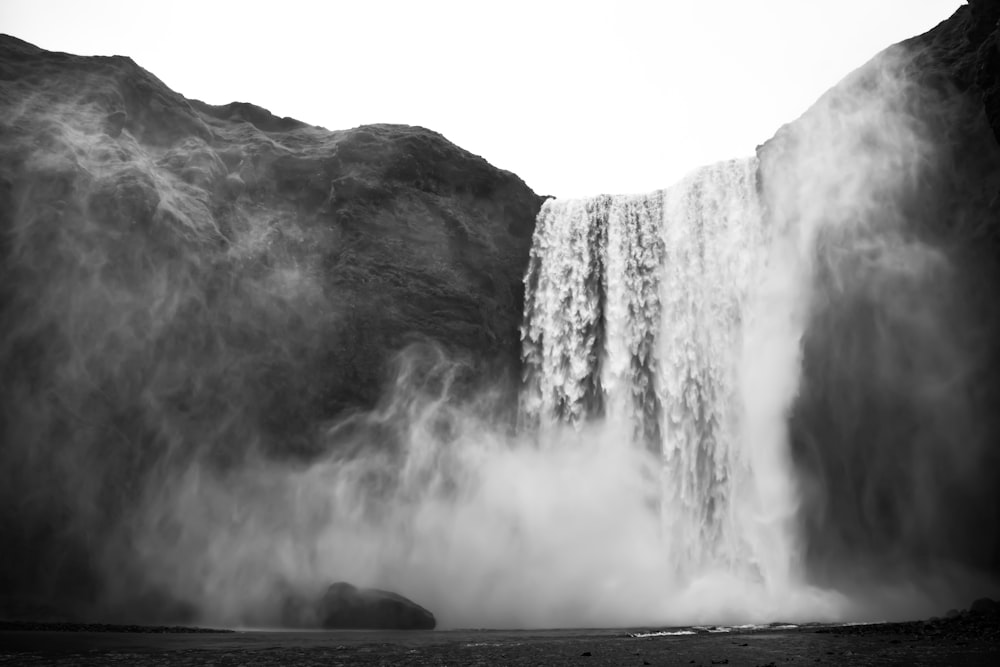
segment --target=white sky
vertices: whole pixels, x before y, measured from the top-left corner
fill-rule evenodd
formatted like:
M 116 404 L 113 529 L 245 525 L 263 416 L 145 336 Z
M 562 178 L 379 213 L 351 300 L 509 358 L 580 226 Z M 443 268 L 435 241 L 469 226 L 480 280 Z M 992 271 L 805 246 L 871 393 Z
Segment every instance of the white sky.
M 537 192 L 561 197 L 646 191 L 669 185 L 698 165 L 750 154 L 784 123 L 795 119 L 828 88 L 889 44 L 923 32 L 950 16 L 963 0 L 654 0 L 464 2 L 439 0 L 271 1 L 0 0 L 0 30 L 46 49 L 88 55 L 127 55 L 181 94 L 216 104 L 243 100 L 330 129 L 342 129 L 376 121 L 427 126 L 497 166 L 517 173 Z

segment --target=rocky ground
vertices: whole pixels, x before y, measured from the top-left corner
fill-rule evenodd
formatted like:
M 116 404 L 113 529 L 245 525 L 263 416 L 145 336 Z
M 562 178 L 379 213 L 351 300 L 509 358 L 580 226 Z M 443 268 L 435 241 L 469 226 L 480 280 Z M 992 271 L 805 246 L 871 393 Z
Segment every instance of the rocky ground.
M 0 632 L 0 664 L 102 665 L 107 664 L 160 665 L 268 665 L 272 664 L 375 665 L 787 665 L 806 664 L 897 665 L 992 665 L 1000 655 L 997 639 L 1000 617 L 965 614 L 951 619 L 841 627 L 810 627 L 714 633 L 701 630 L 691 635 L 636 636 L 620 630 L 387 632 L 383 631 L 279 632 L 216 632 L 178 633 L 176 628 L 160 628 L 158 632 L 136 633 L 128 628 L 77 626 L 78 633 L 63 628 L 32 631 L 5 626 Z
M 126 663 L 136 665 L 258 665 L 283 664 L 368 665 L 660 665 L 677 664 L 710 665 L 848 664 L 853 665 L 988 665 L 1000 658 L 1000 604 L 981 598 L 968 610 L 951 612 L 945 617 L 920 621 L 847 625 L 773 626 L 729 629 L 698 627 L 687 630 L 564 630 L 530 631 L 453 630 L 433 632 L 407 631 L 332 631 L 308 632 L 239 631 L 204 628 L 12 621 L 0 622 L 0 664 L 43 664 L 66 665 Z

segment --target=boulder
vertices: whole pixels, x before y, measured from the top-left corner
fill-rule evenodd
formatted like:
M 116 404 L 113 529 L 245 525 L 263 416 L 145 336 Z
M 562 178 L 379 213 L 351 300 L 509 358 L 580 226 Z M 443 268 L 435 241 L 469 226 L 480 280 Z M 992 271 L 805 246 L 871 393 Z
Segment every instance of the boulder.
M 970 607 L 970 612 L 978 614 L 989 614 L 991 615 L 1000 614 L 1000 603 L 990 598 L 980 598 L 975 600 Z
M 377 629 L 430 630 L 436 627 L 436 619 L 431 612 L 407 598 L 393 592 L 371 588 L 358 588 L 346 582 L 338 582 L 331 585 L 319 602 L 317 608 L 317 617 L 321 626 L 327 629 Z

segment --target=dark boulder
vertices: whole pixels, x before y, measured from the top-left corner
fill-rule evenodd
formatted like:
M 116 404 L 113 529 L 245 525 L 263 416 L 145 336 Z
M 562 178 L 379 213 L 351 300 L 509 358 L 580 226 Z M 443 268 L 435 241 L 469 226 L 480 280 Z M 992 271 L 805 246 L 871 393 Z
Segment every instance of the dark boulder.
M 435 628 L 437 621 L 431 612 L 407 598 L 392 592 L 373 588 L 358 588 L 346 582 L 338 582 L 331 585 L 317 606 L 317 617 L 321 626 L 327 629 L 377 629 L 430 630 Z
M 989 614 L 991 615 L 1000 614 L 1000 602 L 997 601 L 990 598 L 980 598 L 975 600 L 970 607 L 970 612 L 980 614 Z

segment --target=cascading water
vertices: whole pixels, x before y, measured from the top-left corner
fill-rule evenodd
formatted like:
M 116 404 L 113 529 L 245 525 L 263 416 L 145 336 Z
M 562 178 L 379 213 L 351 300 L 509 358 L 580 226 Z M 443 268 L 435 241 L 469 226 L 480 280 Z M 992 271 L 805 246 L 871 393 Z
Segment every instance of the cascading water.
M 991 219 L 983 195 L 969 185 L 982 173 L 1000 170 L 982 114 L 936 80 L 929 85 L 914 74 L 913 53 L 892 48 L 844 81 L 760 150 L 757 159 L 727 162 L 701 169 L 674 187 L 649 195 L 546 202 L 539 217 L 528 274 L 523 342 L 527 379 L 523 409 L 534 423 L 599 424 L 616 434 L 615 446 L 652 452 L 659 459 L 658 548 L 670 610 L 698 615 L 697 595 L 713 600 L 712 614 L 755 599 L 771 601 L 770 612 L 825 618 L 911 617 L 957 606 L 992 586 L 981 574 L 996 546 L 981 527 L 996 525 L 989 493 L 995 405 L 982 388 L 991 386 L 995 354 L 985 341 L 1000 320 L 993 300 L 979 296 L 994 259 L 976 240 Z M 954 143 L 955 124 L 975 128 L 976 142 Z M 981 155 L 983 164 L 961 174 L 969 155 Z M 762 612 L 743 606 L 744 618 Z
M 578 421 L 602 416 L 607 423 L 624 422 L 633 435 L 631 446 L 644 446 L 661 455 L 661 525 L 674 573 L 683 578 L 719 569 L 768 581 L 776 575 L 775 547 L 792 558 L 787 536 L 779 534 L 760 539 L 761 517 L 787 517 L 794 502 L 788 482 L 783 493 L 757 494 L 765 479 L 768 486 L 787 473 L 782 467 L 786 445 L 779 428 L 750 433 L 742 383 L 759 379 L 743 360 L 755 352 L 743 343 L 762 314 L 753 312 L 769 243 L 756 188 L 757 161 L 747 158 L 703 168 L 672 188 L 647 195 L 546 202 L 540 214 L 526 283 L 528 287 L 523 335 L 528 381 L 524 406 L 533 421 Z M 750 436 L 771 435 L 771 442 L 743 443 Z M 779 573 L 789 576 L 787 565 Z

